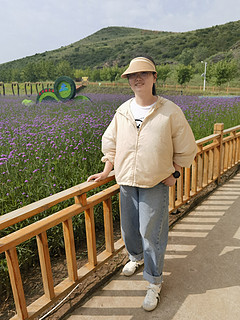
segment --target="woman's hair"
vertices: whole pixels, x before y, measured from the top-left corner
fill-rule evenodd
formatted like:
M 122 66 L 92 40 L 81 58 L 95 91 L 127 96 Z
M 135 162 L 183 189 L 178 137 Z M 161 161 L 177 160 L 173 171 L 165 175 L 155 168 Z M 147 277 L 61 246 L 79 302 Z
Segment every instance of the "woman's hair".
M 147 55 L 138 55 L 145 58 L 146 58 L 152 62 L 155 66 L 156 68 L 156 64 L 152 57 Z M 152 89 L 152 93 L 155 97 L 157 95 L 156 91 L 156 87 L 154 82 Z M 154 72 L 153 74 L 155 74 Z

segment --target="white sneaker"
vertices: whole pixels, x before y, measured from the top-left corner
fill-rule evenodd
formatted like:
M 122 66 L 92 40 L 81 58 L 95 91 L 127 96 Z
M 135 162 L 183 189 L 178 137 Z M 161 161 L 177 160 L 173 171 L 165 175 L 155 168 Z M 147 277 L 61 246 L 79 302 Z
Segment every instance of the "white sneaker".
M 142 305 L 144 310 L 149 311 L 150 311 L 154 310 L 157 306 L 160 300 L 160 293 L 162 285 L 155 285 L 150 283 L 149 287 L 148 285 L 148 290 Z
M 139 260 L 141 261 L 129 261 L 124 267 L 122 271 L 125 276 L 129 276 L 133 275 L 140 265 L 141 266 L 144 262 L 144 260 Z

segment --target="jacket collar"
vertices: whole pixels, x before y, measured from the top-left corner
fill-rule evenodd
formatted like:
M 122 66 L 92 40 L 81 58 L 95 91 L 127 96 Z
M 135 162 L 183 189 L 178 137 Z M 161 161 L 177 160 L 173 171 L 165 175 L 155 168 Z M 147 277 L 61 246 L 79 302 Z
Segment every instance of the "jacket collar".
M 119 107 L 116 111 L 116 112 L 121 114 L 127 117 L 128 118 L 132 118 L 131 112 L 130 109 L 130 104 L 133 99 L 134 98 L 132 98 L 128 100 Z M 153 106 L 153 110 L 155 110 L 161 107 L 163 102 L 163 98 L 159 96 L 158 97 L 158 98 L 155 105 Z

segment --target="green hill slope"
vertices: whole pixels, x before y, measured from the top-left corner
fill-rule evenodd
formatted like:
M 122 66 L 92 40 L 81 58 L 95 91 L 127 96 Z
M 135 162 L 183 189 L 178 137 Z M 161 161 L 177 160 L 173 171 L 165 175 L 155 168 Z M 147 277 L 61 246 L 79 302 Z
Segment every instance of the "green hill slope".
M 120 66 L 125 66 L 133 56 L 141 54 L 147 54 L 152 56 L 158 64 L 165 63 L 176 63 L 182 60 L 182 53 L 184 49 L 197 62 L 212 56 L 217 56 L 220 54 L 224 56 L 232 54 L 237 51 L 236 47 L 239 48 L 240 32 L 240 21 L 230 22 L 223 25 L 219 25 L 209 28 L 180 33 L 166 32 L 146 30 L 134 28 L 118 27 L 110 27 L 102 29 L 95 33 L 81 40 L 61 48 L 17 60 L 0 65 L 0 69 L 22 68 L 29 63 L 34 62 L 39 62 L 45 60 L 57 62 L 61 60 L 67 60 L 73 68 L 84 68 L 88 67 L 95 68 L 117 64 Z

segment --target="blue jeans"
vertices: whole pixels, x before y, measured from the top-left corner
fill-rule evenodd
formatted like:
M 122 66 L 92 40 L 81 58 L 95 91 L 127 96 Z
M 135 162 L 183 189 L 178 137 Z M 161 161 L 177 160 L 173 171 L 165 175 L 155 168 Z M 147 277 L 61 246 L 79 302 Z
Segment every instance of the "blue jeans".
M 143 277 L 152 284 L 160 284 L 162 281 L 162 274 L 165 254 L 168 238 L 169 225 L 168 220 L 169 214 L 168 210 L 169 198 L 169 188 L 160 182 L 159 184 L 151 188 L 143 188 L 127 186 L 120 186 L 121 202 L 121 226 L 123 239 L 131 261 L 138 261 L 144 259 L 144 268 Z

